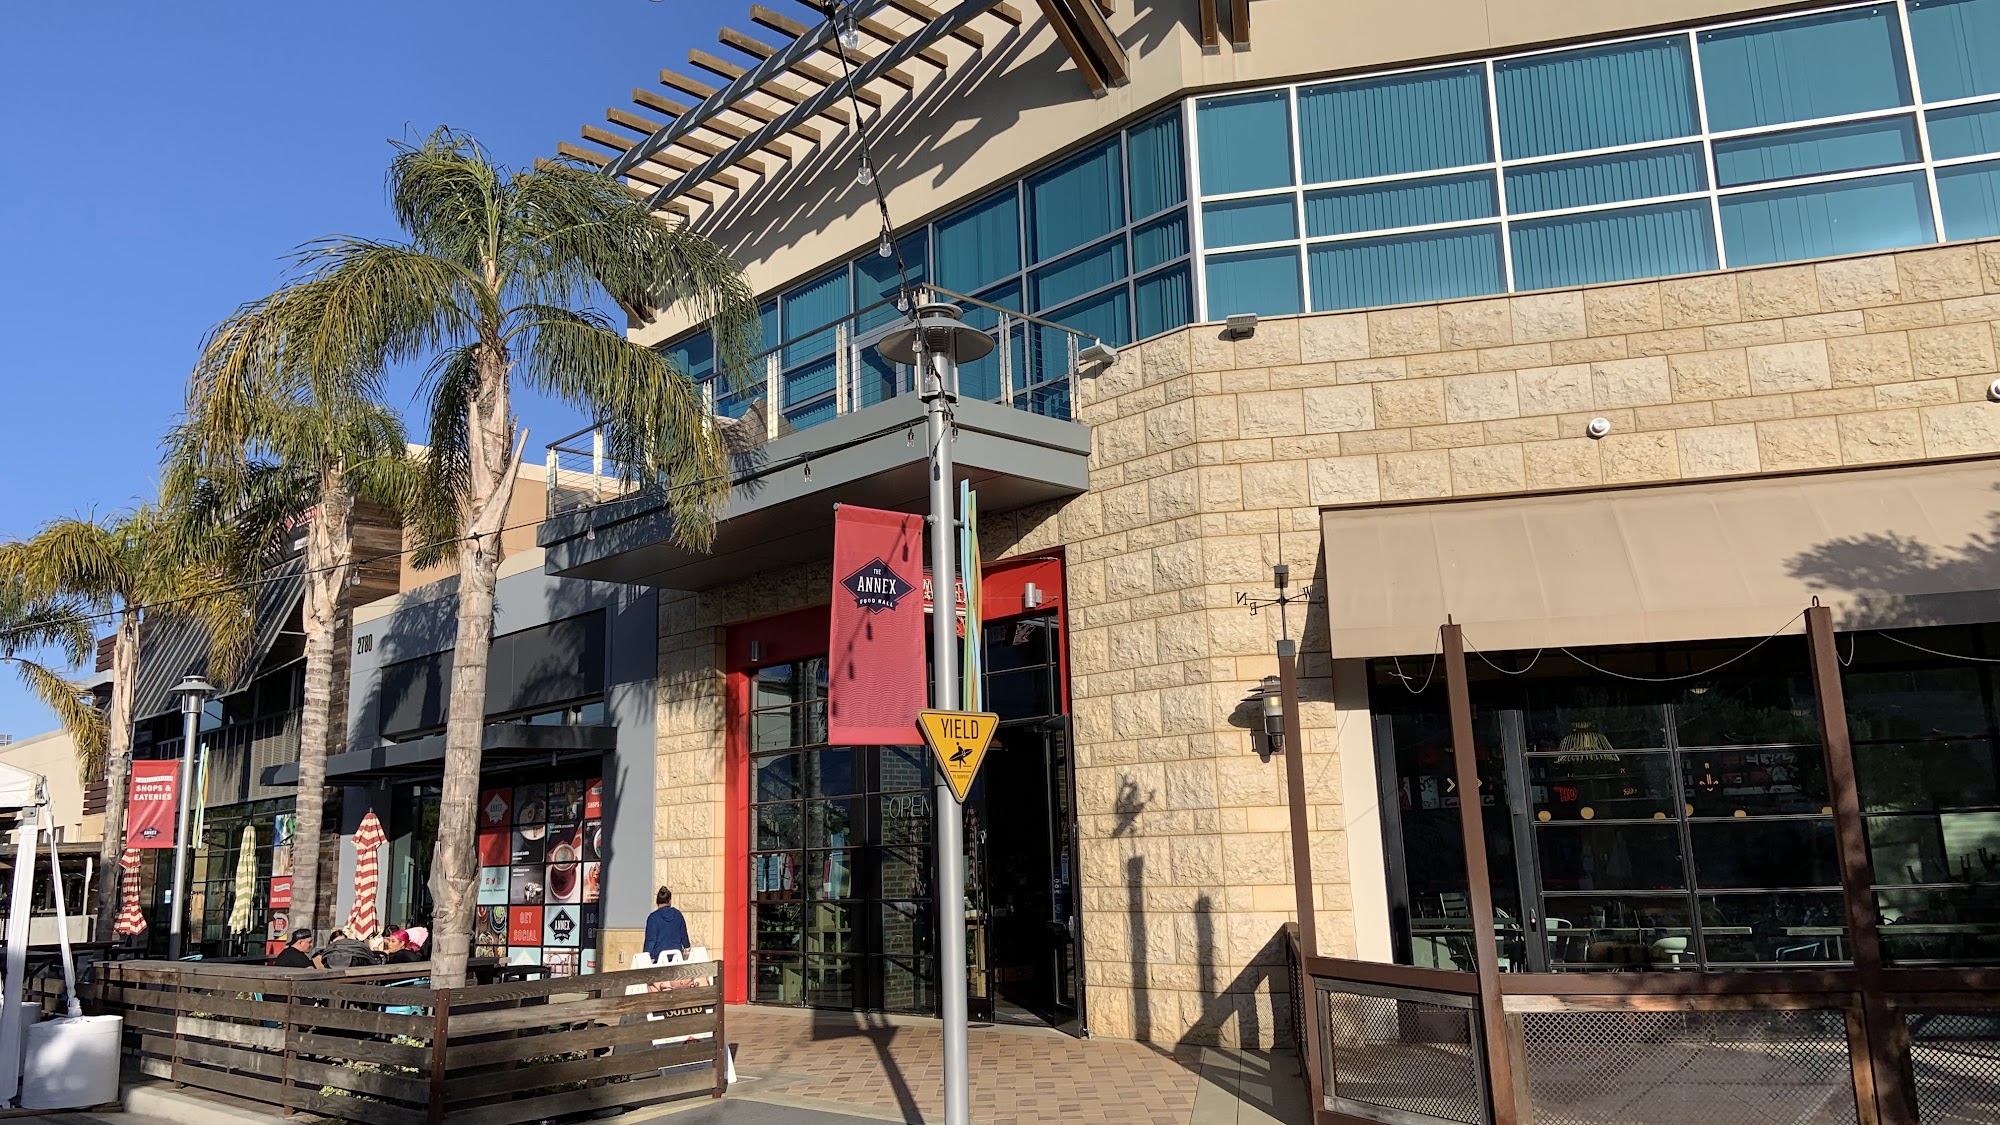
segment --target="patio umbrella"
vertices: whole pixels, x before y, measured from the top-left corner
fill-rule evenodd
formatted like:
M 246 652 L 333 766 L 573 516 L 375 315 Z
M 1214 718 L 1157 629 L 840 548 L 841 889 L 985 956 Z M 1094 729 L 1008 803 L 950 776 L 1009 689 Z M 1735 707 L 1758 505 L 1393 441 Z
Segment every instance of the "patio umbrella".
M 137 850 L 128 848 L 122 854 L 120 860 L 120 909 L 114 922 L 114 933 L 120 936 L 133 936 L 144 932 L 147 927 L 140 900 L 140 858 Z
M 241 838 L 234 884 L 234 900 L 229 920 L 229 929 L 232 934 L 247 933 L 251 927 L 252 908 L 255 894 L 257 864 L 256 853 L 257 845 L 254 827 L 246 823 Z
M 364 817 L 353 839 L 356 855 L 355 896 L 345 929 L 349 937 L 364 941 L 373 935 L 377 927 L 376 900 L 378 896 L 380 849 L 387 840 L 375 812 L 371 809 Z

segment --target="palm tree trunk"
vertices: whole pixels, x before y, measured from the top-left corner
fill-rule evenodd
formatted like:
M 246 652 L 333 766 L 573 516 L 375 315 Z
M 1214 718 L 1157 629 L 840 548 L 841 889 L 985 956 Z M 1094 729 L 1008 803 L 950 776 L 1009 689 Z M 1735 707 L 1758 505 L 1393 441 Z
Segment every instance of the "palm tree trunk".
M 133 733 L 133 708 L 139 660 L 139 610 L 128 606 L 120 613 L 114 646 L 111 696 L 109 709 L 105 767 L 106 793 L 97 881 L 99 892 L 93 940 L 110 940 L 118 908 L 117 875 L 124 842 Z M 179 784 L 186 785 L 191 779 L 182 777 Z
M 459 544 L 458 626 L 453 658 L 438 828 L 430 880 L 433 903 L 433 988 L 463 987 L 471 945 L 477 882 L 476 823 L 485 723 L 487 672 L 493 625 L 501 536 L 511 498 L 518 455 L 508 397 L 506 353 L 490 343 L 481 349 L 479 388 L 469 408 L 469 492 L 462 502 L 464 540 Z
M 352 507 L 336 466 L 323 472 L 316 512 L 307 529 L 302 623 L 305 636 L 305 664 L 294 843 L 292 927 L 313 928 L 319 916 L 318 852 L 323 831 L 324 789 L 328 757 L 332 753 L 335 649 L 340 603 L 352 559 Z

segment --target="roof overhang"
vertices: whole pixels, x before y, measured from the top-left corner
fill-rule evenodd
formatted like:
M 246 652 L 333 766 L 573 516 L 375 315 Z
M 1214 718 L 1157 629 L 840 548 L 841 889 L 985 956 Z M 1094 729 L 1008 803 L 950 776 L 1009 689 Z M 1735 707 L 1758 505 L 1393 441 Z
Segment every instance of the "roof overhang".
M 688 590 L 706 589 L 757 574 L 831 557 L 833 511 L 837 502 L 904 512 L 928 508 L 929 475 L 923 402 L 909 394 L 772 441 L 741 474 L 720 516 L 710 551 L 696 552 L 675 542 L 673 520 L 656 494 L 646 493 L 552 518 L 541 525 L 538 540 L 546 549 L 546 572 L 556 576 Z M 1085 425 L 1043 417 L 1002 405 L 967 400 L 957 404 L 954 452 L 958 479 L 971 481 L 983 513 L 1003 512 L 1083 493 L 1087 489 L 1090 431 Z
M 519 723 L 490 723 L 484 729 L 482 771 L 555 762 L 576 757 L 601 755 L 616 748 L 617 728 L 613 726 L 576 725 L 544 726 Z M 357 784 L 386 779 L 404 780 L 442 775 L 446 737 L 441 733 L 410 741 L 331 755 L 327 761 L 327 779 L 329 784 Z M 297 786 L 300 767 L 294 762 L 264 769 L 260 782 L 267 786 Z

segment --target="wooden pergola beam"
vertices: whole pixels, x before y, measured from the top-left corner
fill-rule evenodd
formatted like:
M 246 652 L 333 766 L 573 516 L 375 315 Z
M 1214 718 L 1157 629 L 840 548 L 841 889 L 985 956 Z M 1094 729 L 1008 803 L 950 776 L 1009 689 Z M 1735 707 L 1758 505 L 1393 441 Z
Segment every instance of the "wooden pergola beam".
M 903 39 L 903 33 L 873 18 L 866 17 L 856 20 L 857 29 L 888 45 L 892 45 Z M 925 47 L 917 52 L 917 56 L 940 70 L 948 69 L 951 64 L 950 57 L 936 47 Z
M 743 68 L 700 50 L 690 50 L 688 59 L 695 66 L 725 78 L 731 79 L 746 72 Z M 840 82 L 840 76 L 816 64 L 801 60 L 794 63 L 790 71 L 822 86 L 833 86 Z M 883 103 L 881 96 L 864 88 L 854 91 L 859 100 L 872 107 L 879 108 Z
M 614 107 L 606 110 L 606 117 L 610 122 L 639 134 L 642 138 L 652 135 L 665 125 Z M 712 157 L 724 151 L 727 145 L 720 145 L 689 132 L 674 143 Z M 755 174 L 762 175 L 768 170 L 761 158 L 745 155 L 737 163 Z M 702 128 L 713 129 L 714 122 L 704 122 Z M 789 161 L 790 153 L 781 151 L 780 155 Z
M 630 150 L 634 142 L 594 126 L 584 126 L 581 131 L 583 138 L 621 155 Z M 686 173 L 701 166 L 690 159 L 674 155 L 671 151 L 663 150 L 647 158 L 664 166 Z M 742 183 L 737 175 L 727 171 L 717 171 L 711 178 L 733 190 L 741 189 Z
M 927 23 L 941 18 L 942 14 L 938 9 L 922 0 L 889 0 L 890 5 L 912 17 Z M 953 36 L 975 49 L 983 49 L 986 42 L 985 34 L 969 24 L 953 30 Z
M 1218 47 L 1220 42 L 1218 0 L 1199 0 L 1200 42 L 1205 49 Z
M 1230 40 L 1235 47 L 1248 47 L 1251 40 L 1249 6 L 1248 0 L 1230 0 Z
M 559 154 L 591 165 L 600 169 L 609 164 L 610 158 L 567 142 L 559 142 L 557 148 Z M 668 182 L 665 178 L 639 168 L 633 168 L 624 173 L 629 177 L 657 187 L 666 186 Z M 670 201 L 663 208 L 688 217 L 692 210 L 676 201 Z M 713 203 L 713 195 L 703 188 L 693 188 L 688 193 L 708 203 Z M 644 197 L 651 193 L 634 191 L 636 195 Z
M 1100 68 L 1100 61 L 1085 42 L 1081 30 L 1074 21 L 1069 0 L 1037 0 L 1045 17 L 1093 95 L 1103 94 L 1107 87 L 1107 76 Z
M 673 117 L 680 117 L 691 111 L 691 107 L 645 90 L 634 88 L 633 94 L 634 101 L 665 113 Z M 752 130 L 723 119 L 718 115 L 704 122 L 701 127 L 734 141 L 750 136 Z M 607 120 L 633 128 L 648 119 L 613 108 L 607 110 Z M 789 148 L 780 146 L 773 141 L 768 141 L 759 148 L 785 160 L 790 160 L 793 154 Z M 655 123 L 654 129 L 661 127 Z
M 658 73 L 661 84 L 699 99 L 706 99 L 715 93 L 717 87 L 668 69 L 663 69 Z M 758 91 L 780 101 L 793 105 L 799 104 L 809 94 L 803 94 L 772 81 L 758 87 Z M 767 122 L 777 120 L 778 113 L 744 100 L 733 104 L 731 108 L 738 112 Z M 851 117 L 843 108 L 830 107 L 821 114 L 844 126 L 851 121 Z M 816 135 L 817 129 L 801 124 L 794 132 L 805 129 Z
M 799 23 L 760 5 L 753 5 L 749 11 L 753 22 L 796 39 L 806 34 L 809 29 Z M 898 67 L 891 67 L 882 75 L 907 91 L 913 91 L 916 83 L 915 75 Z M 851 51 L 863 62 L 871 61 L 876 56 L 865 48 L 845 48 L 835 42 L 823 49 L 829 51 Z

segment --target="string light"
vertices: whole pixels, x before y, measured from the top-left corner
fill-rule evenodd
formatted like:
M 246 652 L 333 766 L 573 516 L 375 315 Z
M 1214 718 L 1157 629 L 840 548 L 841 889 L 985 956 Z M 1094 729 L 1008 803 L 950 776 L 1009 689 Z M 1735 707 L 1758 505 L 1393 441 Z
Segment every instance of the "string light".
M 859 31 L 851 3 L 841 9 L 839 38 L 842 45 L 849 49 L 857 49 L 860 45 L 860 36 Z
M 878 256 L 885 259 L 895 257 L 895 247 L 889 232 L 885 229 L 880 236 L 877 249 Z
M 856 183 L 861 186 L 866 187 L 873 184 L 875 177 L 875 173 L 867 156 L 864 154 L 860 160 L 856 175 Z

